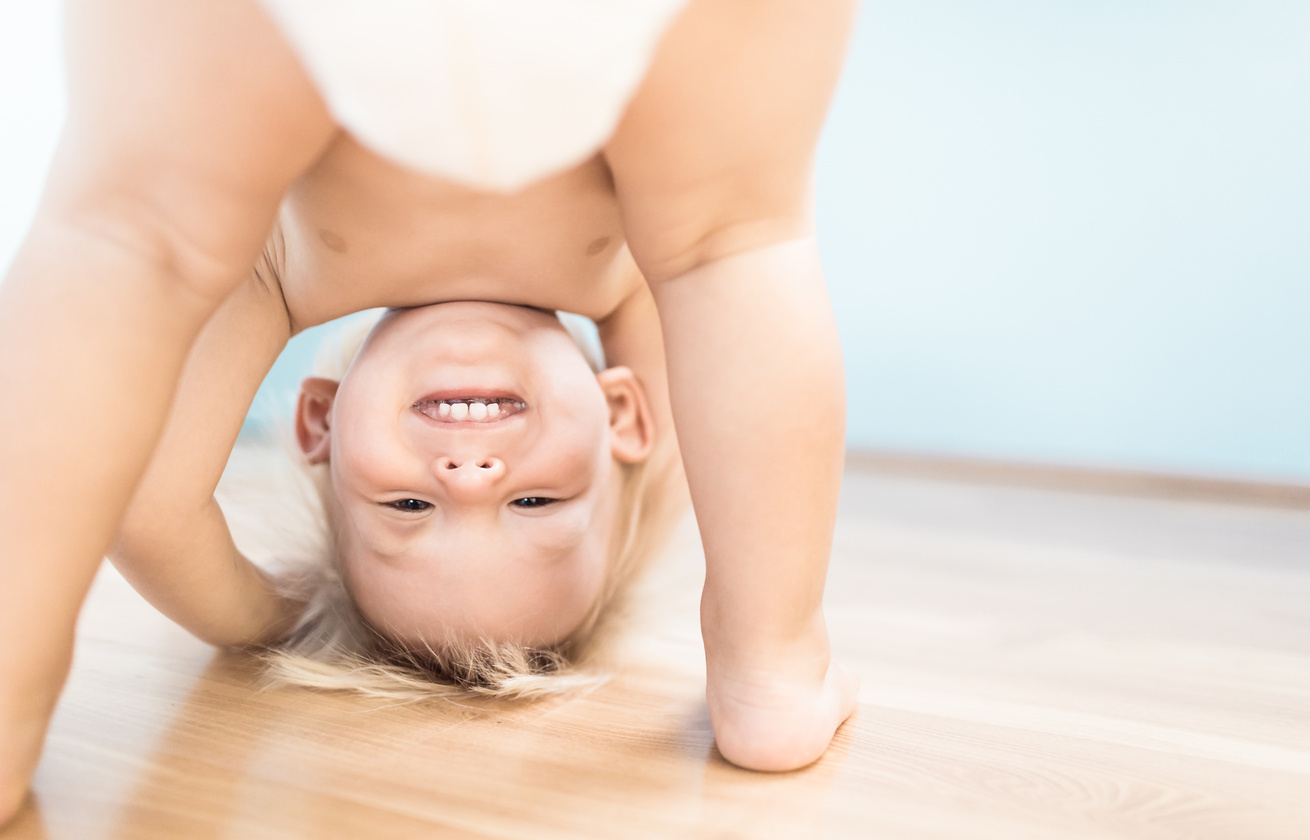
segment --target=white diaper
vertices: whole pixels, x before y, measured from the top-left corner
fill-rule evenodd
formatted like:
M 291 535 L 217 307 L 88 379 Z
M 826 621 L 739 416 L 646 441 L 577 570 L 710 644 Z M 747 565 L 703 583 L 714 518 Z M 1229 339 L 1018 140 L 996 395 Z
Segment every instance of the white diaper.
M 482 189 L 511 191 L 590 157 L 607 140 L 647 70 L 658 41 L 686 0 L 261 0 L 317 84 L 339 124 L 375 151 L 405 165 Z

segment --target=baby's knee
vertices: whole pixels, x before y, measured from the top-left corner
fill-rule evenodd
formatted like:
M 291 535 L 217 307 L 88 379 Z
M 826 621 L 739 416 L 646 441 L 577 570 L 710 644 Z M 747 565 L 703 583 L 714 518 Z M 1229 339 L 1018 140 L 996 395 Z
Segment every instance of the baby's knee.
M 46 250 L 58 251 L 77 276 L 67 278 L 78 282 L 117 283 L 125 294 L 173 301 L 179 316 L 190 310 L 206 318 L 250 273 L 253 256 L 238 255 L 239 248 L 215 247 L 214 238 L 195 231 L 199 224 L 188 224 L 166 208 L 142 196 L 83 188 L 73 195 L 59 196 L 48 202 L 32 228 L 31 239 L 45 241 Z

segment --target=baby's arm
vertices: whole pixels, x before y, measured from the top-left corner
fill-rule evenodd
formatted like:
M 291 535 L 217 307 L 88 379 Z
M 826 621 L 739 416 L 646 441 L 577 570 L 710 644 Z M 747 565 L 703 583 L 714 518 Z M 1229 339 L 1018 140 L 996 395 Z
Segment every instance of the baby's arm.
M 174 3 L 157 0 L 83 0 L 67 4 L 69 115 L 37 218 L 0 289 L 0 599 L 0 676 L 0 825 L 12 817 L 22 798 L 69 664 L 78 608 L 158 440 L 183 363 L 201 327 L 254 266 L 287 185 L 313 162 L 336 131 L 312 85 L 259 9 L 250 2 Z
M 789 769 L 819 758 L 836 728 L 854 709 L 855 681 L 830 658 L 821 603 L 842 468 L 844 397 L 839 346 L 812 233 L 810 183 L 813 154 L 829 97 L 838 75 L 854 4 L 805 0 L 725 0 L 691 5 L 666 38 L 649 75 L 607 149 L 632 251 L 651 285 L 664 329 L 674 416 L 706 551 L 707 576 L 701 611 L 708 667 L 707 699 L 719 749 L 729 760 L 756 769 Z
M 641 381 L 658 433 L 672 435 L 674 423 L 670 403 L 666 360 L 658 311 L 649 287 L 630 255 L 625 253 L 628 292 L 612 312 L 596 322 L 607 366 L 622 365 L 632 370 Z
M 187 359 L 165 430 L 125 516 L 109 558 L 134 587 L 162 612 L 200 638 L 216 645 L 248 645 L 274 640 L 294 620 L 296 605 L 282 598 L 266 575 L 241 555 L 234 544 L 222 512 L 213 495 L 258 386 L 290 336 L 290 323 L 274 267 L 263 258 L 250 279 L 228 298 L 203 329 Z

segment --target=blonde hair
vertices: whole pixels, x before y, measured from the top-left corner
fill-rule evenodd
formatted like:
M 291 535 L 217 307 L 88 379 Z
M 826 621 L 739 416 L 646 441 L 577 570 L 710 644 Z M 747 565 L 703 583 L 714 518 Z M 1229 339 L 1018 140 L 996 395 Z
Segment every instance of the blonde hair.
M 602 592 L 578 630 L 556 645 L 538 648 L 487 639 L 451 639 L 418 651 L 398 646 L 372 628 L 356 608 L 347 589 L 326 500 L 333 493 L 326 464 L 309 465 L 290 441 L 280 447 L 293 466 L 278 495 L 294 505 L 281 535 L 268 535 L 268 517 L 231 517 L 234 532 L 253 526 L 265 531 L 265 552 L 286 595 L 306 605 L 287 638 L 263 652 L 271 682 L 347 691 L 399 701 L 472 694 L 518 699 L 554 695 L 600 684 L 613 669 L 617 638 L 625 631 L 636 583 L 665 545 L 688 504 L 676 443 L 671 430 L 661 430 L 651 455 L 641 464 L 622 464 L 617 526 Z M 353 321 L 320 350 L 315 375 L 341 380 L 376 321 L 377 316 Z M 594 370 L 603 369 L 603 358 L 587 322 L 562 314 L 561 320 Z M 240 478 L 225 476 L 225 507 L 242 508 Z M 268 474 L 253 479 L 267 482 Z

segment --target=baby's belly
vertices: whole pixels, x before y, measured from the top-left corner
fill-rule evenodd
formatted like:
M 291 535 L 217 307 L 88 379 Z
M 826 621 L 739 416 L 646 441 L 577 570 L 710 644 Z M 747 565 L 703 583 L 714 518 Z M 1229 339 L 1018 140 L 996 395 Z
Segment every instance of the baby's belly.
M 294 324 L 301 329 L 357 310 L 381 306 L 411 306 L 455 300 L 490 300 L 574 311 L 594 317 L 608 313 L 626 291 L 622 284 L 630 278 L 616 199 L 607 166 L 599 156 L 515 194 L 482 193 L 390 164 L 346 138 L 333 147 L 318 166 L 289 192 L 279 219 L 280 276 Z

